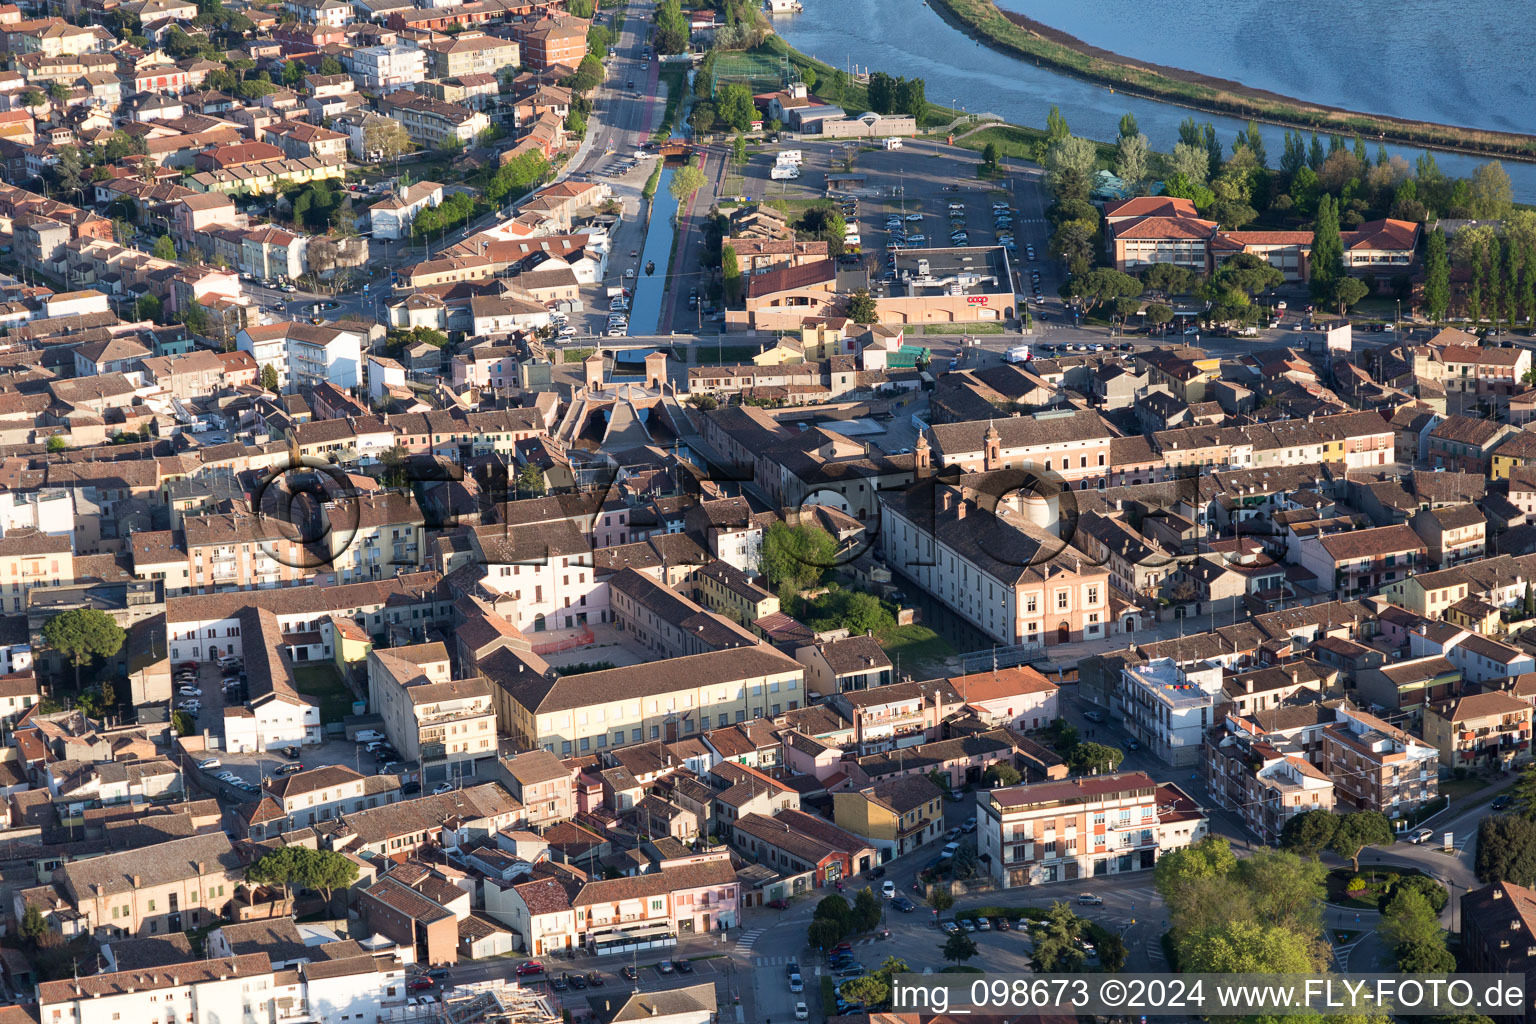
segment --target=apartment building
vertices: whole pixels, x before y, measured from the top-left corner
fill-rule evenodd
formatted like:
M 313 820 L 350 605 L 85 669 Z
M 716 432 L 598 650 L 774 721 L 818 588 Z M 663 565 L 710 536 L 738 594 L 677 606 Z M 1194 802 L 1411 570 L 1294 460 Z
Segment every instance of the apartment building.
M 1339 596 L 1356 596 L 1407 577 L 1425 566 L 1428 550 L 1426 544 L 1408 524 L 1394 524 L 1365 530 L 1349 530 L 1312 536 L 1298 544 L 1299 565 L 1313 574 L 1321 591 L 1337 591 Z
M 575 817 L 577 809 L 575 778 L 572 770 L 547 750 L 537 749 L 523 752 L 501 762 L 501 779 L 514 797 L 523 804 L 530 827 L 541 827 Z
M 1202 768 L 1215 804 L 1237 815 L 1268 844 L 1277 843 L 1288 821 L 1297 815 L 1313 810 L 1334 810 L 1335 800 L 1334 784 L 1326 773 L 1298 754 L 1282 752 L 1253 733 L 1241 720 L 1229 713 L 1224 730 L 1214 730 L 1207 735 Z
M 435 79 L 457 78 L 473 74 L 495 75 L 504 68 L 517 66 L 520 62 L 520 48 L 516 41 L 488 35 L 481 32 L 469 31 L 445 38 L 425 41 L 420 45 L 428 61 L 429 77 Z
M 453 680 L 447 647 L 436 642 L 403 647 L 370 650 L 367 659 L 370 706 L 383 717 L 385 735 L 406 760 L 445 768 L 450 776 L 475 774 L 473 760 L 497 756 L 497 727 L 490 686 L 481 678 Z
M 480 582 L 488 590 L 509 597 L 516 606 L 508 620 L 525 633 L 539 633 L 549 630 L 573 629 L 610 620 L 609 584 L 596 580 L 591 543 L 573 523 L 563 520 L 515 525 L 493 524 L 474 528 L 468 539 L 486 573 Z
M 326 502 L 321 516 L 328 529 L 325 540 L 330 552 L 324 567 L 341 583 L 351 583 L 416 571 L 421 566 L 426 519 L 413 494 L 386 492 L 369 494 Z
M 364 776 L 346 766 L 328 765 L 268 779 L 263 784 L 260 804 L 270 802 L 282 820 L 262 822 L 264 827 L 252 830 L 251 838 L 259 840 L 278 837 L 281 833 L 306 827 L 363 809 L 381 806 L 402 799 L 398 777 L 383 775 Z
M 1206 833 L 1206 818 L 1195 802 L 1173 783 L 1158 783 L 1143 773 L 1133 772 L 1044 782 L 990 790 L 978 796 L 978 848 L 993 878 L 1005 889 L 1153 869 L 1158 856 L 1201 840 Z
M 1438 797 L 1437 748 L 1344 701 L 1335 707 L 1335 721 L 1322 729 L 1321 767 L 1333 782 L 1340 809 L 1378 811 L 1394 818 L 1405 814 Z
M 803 667 L 766 644 L 562 677 L 537 669 L 537 663 L 506 649 L 482 659 L 479 668 L 492 683 L 498 721 L 523 749 L 540 747 L 564 758 L 658 738 L 669 742 L 733 724 L 778 715 L 806 704 Z
M 558 66 L 575 68 L 587 54 L 588 23 L 580 18 L 549 17 L 516 26 L 515 35 L 522 47 L 523 63 L 526 68 L 536 71 L 549 71 Z
M 73 915 L 47 915 L 51 927 L 65 936 L 88 935 L 102 939 L 172 934 L 218 921 L 244 877 L 244 866 L 224 833 L 218 832 L 168 841 L 156 845 L 63 864 L 55 872 L 53 887 Z
M 1413 515 L 1408 523 L 1426 546 L 1428 564 L 1440 569 L 1483 558 L 1487 552 L 1487 520 L 1481 510 L 1470 503 L 1421 510 Z
M 1116 700 L 1129 731 L 1160 759 L 1176 767 L 1194 764 L 1200 759 L 1205 732 L 1219 722 L 1218 710 L 1225 703 L 1222 667 L 1210 662 L 1182 666 L 1171 658 L 1155 658 L 1122 669 Z
M 1465 893 L 1460 896 L 1461 950 L 1466 971 L 1517 975 L 1522 977 L 1527 991 L 1536 985 L 1536 940 L 1531 939 L 1536 932 L 1536 891 L 1507 881 L 1500 881 Z
M 1002 645 L 1051 645 L 1108 636 L 1110 584 L 1108 571 L 1062 554 L 1062 542 L 1018 511 L 999 504 L 1000 514 L 985 510 L 974 498 L 960 490 L 926 480 L 903 491 L 882 493 L 880 543 L 887 564 L 910 578 L 925 591 Z
M 72 541 L 69 535 L 57 536 L 41 533 L 32 528 L 6 532 L 0 539 L 0 602 L 13 612 L 21 612 L 26 608 L 27 591 L 39 587 L 58 587 L 73 582 L 75 578 Z
M 402 43 L 398 44 L 354 48 L 346 52 L 344 61 L 359 87 L 366 90 L 383 93 L 406 88 L 426 79 L 426 55 L 423 50 Z
M 796 658 L 806 669 L 807 686 L 810 692 L 820 696 L 829 696 L 846 692 L 889 686 L 893 681 L 893 664 L 873 636 L 859 635 L 837 640 L 821 641 L 799 647 L 794 652 Z
M 940 737 L 942 723 L 962 709 L 964 702 L 952 682 L 940 680 L 917 682 L 909 681 L 834 692 L 826 702 L 826 706 L 834 710 L 853 726 L 853 749 L 861 756 L 920 745 Z
M 1118 435 L 1094 412 L 1078 410 L 999 419 L 935 424 L 928 429 L 934 467 L 958 467 L 966 473 L 1004 469 L 1028 469 L 1055 475 L 1072 486 L 1082 486 L 1082 482 L 1108 476 L 1111 438 Z
M 412 224 L 417 214 L 423 209 L 440 205 L 443 199 L 443 186 L 439 183 L 428 181 L 419 181 L 398 186 L 392 193 L 369 209 L 370 222 L 376 239 L 395 240 L 410 237 Z
M 626 568 L 610 579 L 607 586 L 608 602 L 615 628 L 628 634 L 632 640 L 661 659 L 756 645 L 759 641 L 755 635 L 732 620 L 707 610 L 686 597 L 631 568 Z
M 1451 768 L 1493 768 L 1504 770 L 1531 760 L 1532 704 L 1501 689 L 1459 697 L 1425 706 L 1423 718 L 1423 739 L 1438 750 L 1440 763 Z
M 924 774 L 898 776 L 881 780 L 858 790 L 832 792 L 834 821 L 839 827 L 862 838 L 879 851 L 882 863 L 914 851 L 939 838 L 945 831 L 943 808 L 944 790 Z
M 584 883 L 572 901 L 581 940 L 589 952 L 601 955 L 613 948 L 665 936 L 703 935 L 737 926 L 740 894 L 735 871 L 728 856 L 717 859 L 664 867 L 657 871 L 623 878 Z
M 491 125 L 489 119 L 484 112 L 434 99 L 411 90 L 398 90 L 386 94 L 380 102 L 381 112 L 399 122 L 405 129 L 413 142 L 426 147 L 438 147 L 449 141 L 468 145 Z
M 981 721 L 990 725 L 1006 727 L 1022 732 L 1047 728 L 1058 715 L 1058 687 L 1031 666 L 1024 665 L 1001 669 L 996 669 L 949 678 L 948 682 L 965 706 L 976 714 Z
M 877 852 L 867 841 L 810 813 L 789 808 L 774 815 L 749 813 L 731 822 L 732 842 L 746 860 L 765 865 L 785 875 L 809 875 L 811 885 L 818 887 L 827 886 L 871 869 L 881 862 Z
M 300 527 L 276 517 L 238 512 L 184 517 L 182 522 L 187 565 L 187 589 L 196 593 L 208 594 L 220 591 L 290 586 L 308 577 L 321 562 L 305 542 Z

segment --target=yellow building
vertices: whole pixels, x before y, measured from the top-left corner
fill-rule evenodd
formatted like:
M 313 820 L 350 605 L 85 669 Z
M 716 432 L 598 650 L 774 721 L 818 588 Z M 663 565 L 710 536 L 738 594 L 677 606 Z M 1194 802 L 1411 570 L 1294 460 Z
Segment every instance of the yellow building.
M 944 829 L 943 790 L 924 774 L 914 774 L 886 779 L 858 791 L 834 793 L 834 820 L 839 827 L 864 839 L 881 852 L 882 862 L 912 851 L 938 838 Z
M 1424 739 L 1439 750 L 1441 763 L 1449 767 L 1480 768 L 1484 767 L 1507 768 L 1516 763 L 1530 761 L 1531 755 L 1532 705 L 1505 692 L 1497 690 L 1465 696 L 1425 707 L 1423 718 Z
M 1512 469 L 1518 466 L 1536 465 L 1536 432 L 1526 430 L 1508 435 L 1492 452 L 1490 464 L 1490 476 L 1496 480 L 1508 478 Z
M 334 658 L 337 669 L 346 670 L 365 661 L 372 648 L 372 641 L 368 633 L 352 619 L 332 615 Z

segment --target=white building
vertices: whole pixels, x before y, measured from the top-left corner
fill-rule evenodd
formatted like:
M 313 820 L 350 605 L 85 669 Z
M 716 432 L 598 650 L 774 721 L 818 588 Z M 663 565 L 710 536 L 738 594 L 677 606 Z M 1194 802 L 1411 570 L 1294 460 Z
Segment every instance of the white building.
M 395 360 L 385 356 L 369 353 L 366 364 L 366 379 L 369 397 L 372 402 L 386 402 L 392 388 L 402 388 L 406 386 L 407 375 L 403 366 Z
M 423 209 L 440 205 L 443 200 L 443 185 L 430 181 L 422 181 L 397 187 L 395 192 L 372 207 L 369 212 L 374 239 L 396 240 L 410 237 L 412 224 L 417 214 Z M 366 127 L 358 125 L 359 145 L 353 149 L 355 154 L 362 145 L 361 139 Z
M 1116 698 L 1128 729 L 1159 758 L 1175 766 L 1193 765 L 1200 759 L 1205 732 L 1216 722 L 1216 705 L 1222 701 L 1223 672 L 1220 666 L 1207 662 L 1182 670 L 1173 659 L 1157 658 L 1139 665 L 1123 668 Z
M 259 366 L 273 365 L 277 371 L 280 388 L 292 391 L 326 381 L 345 390 L 358 385 L 362 366 L 362 351 L 368 340 L 367 329 L 361 325 L 343 322 L 316 325 L 294 321 L 284 321 L 273 324 L 255 325 L 241 329 L 236 336 L 237 350 L 249 352 Z
M 75 505 L 71 489 L 65 488 L 51 488 L 37 491 L 0 491 L 0 536 L 19 530 L 30 529 L 53 536 L 74 536 Z
M 1207 819 L 1194 800 L 1172 783 L 1157 783 L 1144 773 L 1133 772 L 1052 781 L 990 790 L 978 794 L 978 850 L 996 882 L 1006 888 L 1085 880 L 1093 877 L 1152 869 L 1159 856 L 1199 841 L 1206 834 Z
M 351 50 L 343 60 L 361 88 L 372 91 L 387 92 L 424 81 L 426 64 L 424 51 L 402 44 L 363 47 Z

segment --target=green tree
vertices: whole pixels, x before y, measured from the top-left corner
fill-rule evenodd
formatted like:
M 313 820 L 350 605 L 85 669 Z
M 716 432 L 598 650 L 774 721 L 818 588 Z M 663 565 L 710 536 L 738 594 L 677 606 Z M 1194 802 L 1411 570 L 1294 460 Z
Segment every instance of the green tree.
M 849 920 L 852 931 L 859 932 L 871 931 L 878 925 L 882 915 L 882 898 L 868 886 L 863 886 L 856 895 Z
M 1377 928 L 1387 946 L 1394 949 L 1405 945 L 1427 943 L 1444 945 L 1443 933 L 1440 926 L 1438 914 L 1422 893 L 1409 890 L 1401 893 L 1387 906 L 1383 908 Z
M 205 307 L 194 299 L 189 301 L 188 305 L 180 312 L 179 318 L 191 333 L 208 337 L 213 327 L 213 322 Z
M 1536 823 L 1515 815 L 1493 815 L 1482 819 L 1479 826 L 1475 866 L 1477 877 L 1485 883 L 1505 881 L 1524 886 L 1536 885 Z
M 329 850 L 293 847 L 297 851 L 293 874 L 293 881 L 303 889 L 320 892 L 329 904 L 335 890 L 348 888 L 358 880 L 359 872 L 357 864 L 341 853 Z
M 1343 254 L 1339 228 L 1337 205 L 1331 195 L 1324 194 L 1319 199 L 1315 223 L 1311 267 L 1311 294 L 1316 301 L 1327 301 L 1333 296 L 1336 283 L 1344 275 L 1342 258 Z
M 1203 185 L 1209 178 L 1209 153 L 1201 146 L 1178 143 L 1168 161 L 1170 175 L 1181 175 L 1191 183 Z
M 1327 868 L 1318 860 L 1287 851 L 1261 850 L 1237 862 L 1234 876 L 1244 891 L 1258 921 L 1300 933 L 1313 934 L 1320 932 L 1322 924 L 1320 912 L 1324 902 Z
M 942 948 L 942 955 L 945 959 L 958 965 L 973 958 L 977 953 L 977 945 L 965 931 L 958 931 L 949 935 Z
M 22 935 L 36 944 L 48 930 L 47 922 L 37 906 L 29 903 L 20 924 L 20 930 Z
M 1133 113 L 1127 111 L 1121 118 L 1119 122 L 1119 129 L 1118 138 L 1123 139 L 1141 134 L 1139 128 L 1138 122 Z
M 1468 212 L 1470 217 L 1481 220 L 1504 220 L 1514 211 L 1510 178 L 1498 160 L 1477 166 L 1469 183 L 1470 200 Z
M 1048 908 L 1046 919 L 1031 928 L 1031 938 L 1034 944 L 1032 963 L 1034 970 L 1041 973 L 1073 973 L 1082 970 L 1085 960 L 1085 954 L 1078 944 L 1082 923 L 1065 902 L 1057 901 Z
M 1356 278 L 1346 276 L 1338 279 L 1335 283 L 1332 294 L 1332 301 L 1338 313 L 1342 315 L 1368 295 L 1370 290 L 1366 283 Z
M 879 317 L 877 306 L 875 300 L 866 289 L 861 288 L 853 292 L 849 298 L 847 315 L 853 322 L 866 325 L 878 323 Z
M 1350 860 L 1354 871 L 1359 872 L 1359 855 L 1366 847 L 1391 845 L 1395 840 L 1390 824 L 1384 815 L 1375 811 L 1358 811 L 1342 816 L 1330 846 L 1334 853 Z
M 1124 753 L 1116 748 L 1093 742 L 1084 742 L 1077 745 L 1067 760 L 1071 769 L 1079 774 L 1106 774 L 1115 770 L 1124 758 Z
M 686 203 L 705 183 L 704 175 L 697 162 L 692 161 L 675 170 L 669 188 L 671 195 L 681 204 Z
M 925 92 L 925 80 L 921 78 L 906 79 L 902 78 L 897 81 L 894 99 L 894 111 L 911 117 L 920 122 L 925 118 L 928 108 Z
M 92 608 L 77 608 L 56 614 L 45 622 L 42 631 L 43 638 L 49 647 L 58 652 L 74 665 L 77 689 L 80 681 L 81 665 L 102 658 L 109 658 L 117 654 L 126 639 L 126 633 L 109 614 Z
M 1109 268 L 1098 268 L 1070 279 L 1070 289 L 1073 295 L 1085 301 L 1087 309 L 1091 311 L 1104 304 L 1112 305 L 1120 298 L 1134 299 L 1143 292 L 1142 282 L 1131 275 Z
M 717 92 L 716 101 L 717 115 L 721 121 L 739 133 L 750 130 L 752 123 L 758 116 L 750 90 L 747 86 L 735 82 L 722 85 Z M 741 148 L 745 160 L 745 141 Z
M 1144 310 L 1143 317 L 1146 323 L 1152 327 L 1161 328 L 1172 321 L 1174 313 L 1172 307 L 1164 303 L 1151 303 Z
M 346 74 L 345 66 L 334 56 L 327 55 L 322 58 L 318 73 L 323 76 L 332 76 Z
M 280 384 L 277 370 L 273 364 L 267 363 L 262 366 L 260 373 L 260 385 L 264 390 L 275 393 L 279 391 Z
M 1069 136 L 1054 144 L 1047 150 L 1044 162 L 1046 186 L 1057 200 L 1074 198 L 1086 199 L 1091 189 L 1091 183 L 1097 159 L 1097 146 L 1090 140 Z
M 737 254 L 734 247 L 727 244 L 722 247 L 721 254 L 722 275 L 726 304 L 734 307 L 741 299 L 743 279 Z
M 739 166 L 744 165 L 748 158 L 746 141 L 745 137 L 739 129 L 732 140 L 732 159 Z
M 1096 251 L 1096 227 L 1076 219 L 1059 225 L 1050 237 L 1050 251 L 1053 258 L 1065 263 L 1072 275 L 1079 276 L 1088 272 Z
M 1304 856 L 1316 856 L 1329 847 L 1338 828 L 1339 817 L 1330 810 L 1314 809 L 1294 816 L 1288 820 L 1282 832 L 1281 843 L 1283 848 Z
M 811 923 L 808 928 L 807 938 L 808 944 L 815 948 L 825 950 L 830 949 L 840 941 L 846 932 L 841 921 L 826 917 L 816 917 Z
M 1022 775 L 1013 767 L 1001 762 L 996 762 L 987 768 L 983 775 L 983 781 L 990 787 L 1003 787 L 1016 785 L 1021 781 Z
M 162 303 L 158 297 L 150 293 L 146 293 L 137 299 L 135 305 L 135 315 L 137 319 L 159 322 L 163 314 Z
M 1190 937 L 1180 948 L 1180 969 L 1185 972 L 1216 973 L 1310 973 L 1320 965 L 1315 945 L 1305 936 L 1276 927 L 1262 925 L 1251 921 L 1239 921 L 1214 928 Z
M 66 438 L 62 435 L 55 434 L 48 437 L 45 446 L 46 450 L 51 453 L 66 451 L 70 446 Z
M 543 495 L 545 491 L 545 482 L 544 475 L 537 465 L 526 463 L 519 472 L 516 480 L 518 496 L 538 497 Z
M 163 260 L 174 261 L 177 257 L 176 249 L 174 242 L 168 234 L 158 236 L 153 244 L 151 252 L 155 257 Z
M 246 868 L 246 880 L 257 885 L 269 887 L 281 887 L 285 899 L 289 898 L 299 872 L 298 864 L 300 847 L 285 846 L 265 854 Z
M 872 1009 L 884 1003 L 889 997 L 891 989 L 889 980 L 883 979 L 877 974 L 870 974 L 849 979 L 843 983 L 839 991 L 842 997 L 849 1002 L 861 1003 L 867 1008 Z
M 954 896 L 948 887 L 936 887 L 929 897 L 929 902 L 932 908 L 942 914 L 954 906 Z
M 184 711 L 177 711 L 172 713 L 172 726 L 178 736 L 186 736 L 195 732 L 195 723 L 192 717 Z
M 1446 237 L 1443 228 L 1438 227 L 1430 234 L 1426 244 L 1425 267 L 1425 279 L 1423 287 L 1423 299 L 1426 315 L 1434 322 L 1438 323 L 1443 321 L 1449 306 L 1449 266 Z
M 47 100 L 45 93 L 40 89 L 32 87 L 22 91 L 20 95 L 20 101 L 23 107 L 33 109 L 42 106 Z
M 1116 143 L 1115 173 L 1134 191 L 1147 176 L 1150 148 L 1149 141 L 1145 135 L 1137 133 L 1129 136 L 1122 135 Z
M 1143 284 L 1149 290 L 1171 296 L 1190 293 L 1197 277 L 1188 269 L 1171 263 L 1157 263 L 1150 266 L 1142 275 Z
M 659 54 L 677 54 L 685 52 L 688 48 L 690 30 L 688 18 L 682 11 L 679 0 L 665 0 L 656 10 L 653 42 Z
M 817 527 L 806 525 L 793 526 L 775 521 L 764 533 L 760 567 L 774 590 L 792 594 L 816 586 L 836 561 L 837 543 L 831 534 Z
M 981 163 L 979 167 L 979 176 L 988 177 L 996 173 L 999 166 L 999 149 L 994 141 L 989 140 L 984 146 Z

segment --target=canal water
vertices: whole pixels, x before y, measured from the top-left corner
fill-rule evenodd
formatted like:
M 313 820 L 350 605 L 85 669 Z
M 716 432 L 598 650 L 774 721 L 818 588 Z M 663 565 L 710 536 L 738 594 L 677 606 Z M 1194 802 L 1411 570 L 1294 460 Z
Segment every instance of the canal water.
M 675 217 L 679 206 L 670 189 L 674 169 L 667 165 L 661 173 L 650 213 L 645 242 L 634 285 L 629 322 L 629 335 L 654 336 L 658 326 L 666 279 L 666 270 L 676 235 Z M 646 275 L 645 266 L 654 262 L 654 273 Z
M 773 16 L 773 26 L 790 45 L 831 65 L 925 78 L 928 101 L 953 108 L 996 114 L 1013 123 L 1043 128 L 1051 104 L 1058 105 L 1075 135 L 1112 141 L 1123 113 L 1132 112 L 1155 149 L 1169 152 L 1178 138 L 1178 124 L 1189 116 L 1212 123 L 1228 148 L 1244 123 L 1167 103 L 1121 95 L 982 46 L 948 24 L 922 0 L 805 0 L 803 13 Z M 1525 94 L 1536 88 L 1527 77 L 1519 81 L 1471 82 L 1475 78 L 1517 77 L 1474 74 L 1464 53 L 1449 59 L 1449 39 L 1436 60 L 1426 65 L 1403 58 L 1393 46 L 1380 42 L 1380 31 L 1407 36 L 1414 30 L 1395 5 L 1387 18 L 1376 4 L 1359 2 L 1359 18 L 1373 19 L 1369 32 L 1339 32 L 1338 0 L 1302 0 L 1302 5 L 1322 11 L 1308 31 L 1318 36 L 1339 33 L 1321 53 L 1303 44 L 1279 46 L 1270 64 L 1275 70 L 1256 78 L 1229 56 L 1219 63 L 1199 60 L 1233 42 L 1228 7 L 1257 12 L 1276 21 L 1294 19 L 1292 5 L 1261 6 L 1260 0 L 1231 0 L 1217 9 L 1193 0 L 1084 0 L 1082 8 L 1146 9 L 1139 14 L 1163 36 L 1183 31 L 1190 21 L 1208 21 L 1203 51 L 1182 39 L 1163 50 L 1149 28 L 1133 55 L 1230 78 L 1290 95 L 1371 111 L 1492 127 L 1536 131 L 1536 114 Z M 1106 33 L 1075 5 L 1055 0 L 1006 0 L 1018 10 L 1106 48 L 1121 49 L 1119 37 Z M 1374 72 L 1413 80 L 1412 90 L 1425 98 L 1418 107 L 1407 97 L 1392 110 L 1376 99 L 1397 88 L 1377 81 L 1350 94 L 1336 94 Z M 1504 160 L 1516 201 L 1536 203 L 1536 164 Z M 1530 62 L 1523 47 L 1529 34 L 1505 29 L 1508 39 L 1492 40 L 1509 49 L 1504 67 L 1523 68 Z M 1482 159 L 1436 152 L 1437 165 L 1448 175 L 1469 176 Z M 1261 130 L 1273 166 L 1282 149 L 1283 129 L 1265 125 Z M 1457 39 L 1483 45 L 1487 38 L 1447 17 Z M 1439 6 L 1499 10 L 1491 0 L 1443 0 Z M 1413 147 L 1387 147 L 1411 161 L 1423 151 Z M 1461 103 L 1487 102 L 1488 109 L 1463 109 Z M 1188 8 L 1188 19 L 1169 15 L 1168 9 Z M 1500 95 L 1521 109 L 1504 109 Z

